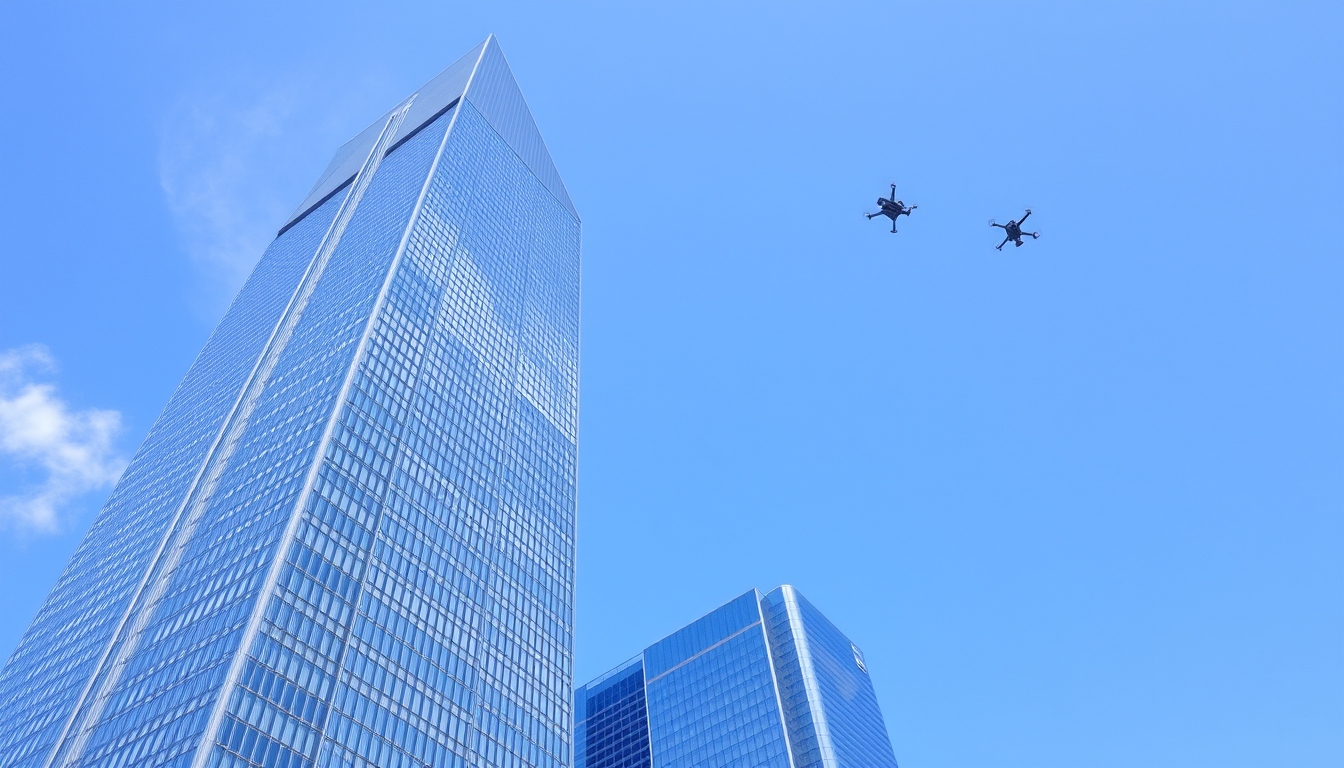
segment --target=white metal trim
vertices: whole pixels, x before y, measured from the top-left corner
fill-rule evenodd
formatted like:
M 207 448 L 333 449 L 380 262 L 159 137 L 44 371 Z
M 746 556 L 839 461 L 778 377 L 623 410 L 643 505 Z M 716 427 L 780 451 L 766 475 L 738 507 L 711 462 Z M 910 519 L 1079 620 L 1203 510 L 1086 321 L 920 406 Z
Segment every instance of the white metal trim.
M 258 593 L 247 627 L 231 662 L 228 673 L 219 690 L 211 714 L 193 759 L 192 768 L 203 768 L 223 717 L 231 691 L 238 681 L 247 653 L 259 630 L 261 620 L 287 556 L 287 547 L 292 541 L 315 472 L 311 470 L 277 548 L 266 579 Z M 393 112 L 355 180 L 327 236 L 319 250 L 319 255 L 326 248 L 328 260 L 344 234 L 344 226 L 334 230 L 344 217 L 344 224 L 348 224 L 382 160 L 386 149 L 414 99 L 410 98 Z M 332 427 L 329 420 L 322 440 L 318 444 L 313 467 L 321 466 Z M 333 414 L 338 413 L 345 393 L 344 387 Z M 352 364 L 352 369 L 358 365 L 362 344 Z M 320 272 L 311 281 L 314 289 Z
M 778 680 L 778 676 L 775 666 L 775 654 L 770 639 L 763 607 L 761 605 L 762 596 L 757 592 L 757 605 L 763 637 L 766 646 L 767 660 L 770 669 L 780 723 L 783 734 L 790 768 L 795 768 L 794 750 L 786 716 L 783 699 Z
M 809 705 L 814 732 L 817 740 L 818 752 L 824 768 L 837 768 L 834 746 L 830 733 L 803 621 L 796 591 L 790 585 L 782 585 L 781 590 L 783 595 L 791 633 L 793 637 L 803 685 Z
M 201 483 L 207 472 L 228 459 L 217 454 L 238 422 L 239 412 L 274 346 L 276 339 L 299 298 L 324 246 L 330 238 L 340 218 L 338 211 L 300 279 L 246 380 L 203 460 L 154 555 L 99 661 L 43 765 L 49 768 L 61 754 L 64 743 L 76 721 L 80 721 L 79 734 L 71 752 L 62 759 L 63 764 L 69 764 L 81 755 L 87 739 L 89 725 L 96 725 L 96 712 L 79 716 L 95 681 L 105 667 L 112 649 L 140 602 L 152 574 L 157 573 L 161 582 L 172 568 L 160 570 L 158 566 L 170 541 L 181 538 L 182 533 L 178 528 L 183 514 L 200 500 Z M 123 665 L 130 648 L 136 644 L 128 639 L 113 664 Z M 120 677 L 118 670 L 99 687 L 101 692 Z M 136 627 L 132 631 L 136 633 L 143 629 L 143 619 L 138 619 Z M 342 211 L 350 200 L 348 196 L 342 203 Z M 157 602 L 158 595 L 154 595 L 151 605 Z M 144 615 L 146 608 L 141 607 L 140 614 Z
M 292 542 L 308 498 L 311 494 L 328 446 L 348 397 L 356 374 L 363 361 L 376 322 L 385 304 L 388 293 L 418 220 L 460 110 L 455 109 L 439 146 L 398 247 L 361 338 L 352 364 L 343 383 L 337 402 L 319 445 L 319 450 L 297 503 L 296 510 L 286 537 L 286 543 Z M 353 623 L 346 629 L 346 638 L 336 666 L 336 678 L 338 684 L 349 643 L 349 636 L 353 629 Z M 376 518 L 368 557 L 372 558 L 378 540 L 381 515 L 381 509 Z M 368 577 L 368 561 L 366 560 L 356 595 L 356 611 Z M 334 712 L 329 712 L 317 742 L 318 758 Z M 464 87 L 464 94 L 469 89 L 489 41 L 488 39 Z M 245 646 L 240 648 L 239 654 L 246 655 Z

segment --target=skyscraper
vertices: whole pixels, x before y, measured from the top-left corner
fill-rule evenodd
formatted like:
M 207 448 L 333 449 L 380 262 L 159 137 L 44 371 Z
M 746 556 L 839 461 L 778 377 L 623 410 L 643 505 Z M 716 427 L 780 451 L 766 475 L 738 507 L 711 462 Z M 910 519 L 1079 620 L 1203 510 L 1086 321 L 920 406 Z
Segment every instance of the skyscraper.
M 794 589 L 786 584 L 764 596 L 753 589 L 650 647 L 637 656 L 575 691 L 575 768 L 689 768 L 694 765 L 727 768 L 893 768 L 897 765 L 861 651 Z
M 570 752 L 578 385 L 580 222 L 495 39 L 490 38 L 340 148 L 308 197 L 283 226 L 166 406 L 0 675 L 0 767 L 123 766 L 566 766 Z

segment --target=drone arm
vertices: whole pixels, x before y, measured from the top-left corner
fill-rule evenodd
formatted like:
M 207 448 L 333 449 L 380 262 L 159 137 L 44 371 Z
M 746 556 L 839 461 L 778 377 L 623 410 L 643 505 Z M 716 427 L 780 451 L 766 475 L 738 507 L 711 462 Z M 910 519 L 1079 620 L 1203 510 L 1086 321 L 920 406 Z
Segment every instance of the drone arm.
M 1017 222 L 1019 226 L 1032 214 L 1031 210 L 1027 208 L 1025 215 Z

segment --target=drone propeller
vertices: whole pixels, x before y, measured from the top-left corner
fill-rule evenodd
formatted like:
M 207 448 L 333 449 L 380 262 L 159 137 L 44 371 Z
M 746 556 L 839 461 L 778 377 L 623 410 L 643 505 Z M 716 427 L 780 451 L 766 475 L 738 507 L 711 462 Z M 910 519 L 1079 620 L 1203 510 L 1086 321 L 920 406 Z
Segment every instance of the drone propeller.
M 991 226 L 996 226 L 997 224 L 996 219 L 991 217 L 988 221 L 988 225 Z

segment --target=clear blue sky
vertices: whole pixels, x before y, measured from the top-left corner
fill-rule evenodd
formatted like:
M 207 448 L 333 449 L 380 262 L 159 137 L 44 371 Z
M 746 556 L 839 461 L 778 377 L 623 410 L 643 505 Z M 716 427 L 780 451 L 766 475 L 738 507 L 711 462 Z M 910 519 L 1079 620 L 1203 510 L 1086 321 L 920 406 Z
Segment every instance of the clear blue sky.
M 851 4 L 494 4 L 64 3 L 0 2 L 0 421 L 0 510 L 0 653 L 8 655 L 107 493 L 107 479 L 136 447 L 263 246 L 343 141 L 491 32 L 497 33 L 585 222 L 583 397 L 577 677 L 587 679 L 747 588 L 793 583 L 863 647 L 902 766 L 1341 766 L 1344 762 L 1344 9 L 1339 3 Z M 893 178 L 919 209 L 894 237 L 860 216 Z M 1042 239 L 999 254 L 986 219 L 1015 217 L 1030 205 Z

